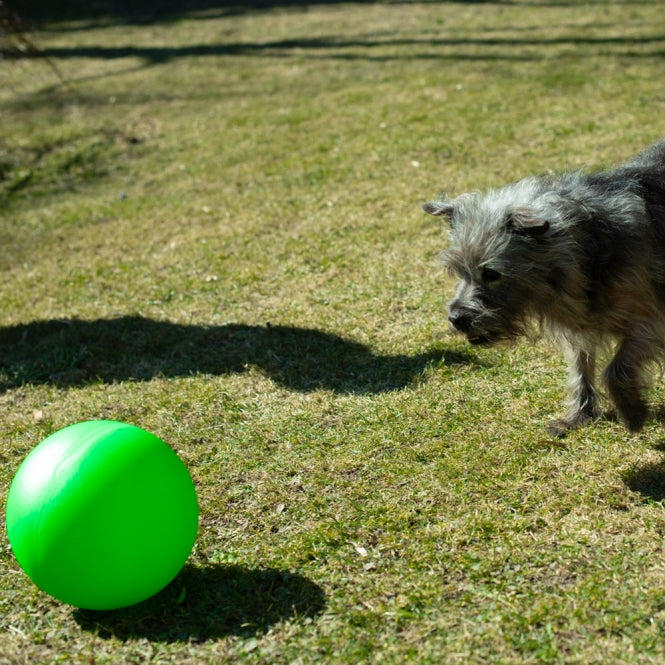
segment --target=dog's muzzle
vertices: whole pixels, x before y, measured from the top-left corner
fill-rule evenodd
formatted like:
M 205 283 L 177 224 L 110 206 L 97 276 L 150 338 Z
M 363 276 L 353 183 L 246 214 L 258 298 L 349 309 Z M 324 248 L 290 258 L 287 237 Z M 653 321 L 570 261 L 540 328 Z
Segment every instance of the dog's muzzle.
M 466 334 L 467 334 L 472 330 L 473 324 L 473 320 L 471 316 L 461 311 L 451 311 L 448 317 L 449 324 L 457 331 Z
M 464 334 L 472 345 L 490 345 L 495 341 L 496 336 L 485 331 L 481 332 L 474 329 L 474 320 L 471 315 L 462 311 L 458 311 L 454 310 L 449 313 L 448 320 L 452 328 L 456 331 Z

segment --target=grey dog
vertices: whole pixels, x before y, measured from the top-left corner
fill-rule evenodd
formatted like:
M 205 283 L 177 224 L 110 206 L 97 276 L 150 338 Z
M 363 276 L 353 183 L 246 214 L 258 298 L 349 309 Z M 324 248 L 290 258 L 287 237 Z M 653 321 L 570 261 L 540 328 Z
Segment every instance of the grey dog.
M 454 329 L 465 334 L 471 344 L 483 345 L 546 332 L 564 347 L 569 364 L 569 410 L 565 417 L 550 424 L 551 435 L 560 436 L 597 418 L 601 413 L 595 375 L 597 351 L 607 349 L 611 358 L 603 373 L 604 384 L 619 417 L 631 431 L 641 430 L 649 414 L 644 395 L 649 386 L 650 369 L 665 360 L 665 138 L 616 169 L 593 173 L 576 172 L 527 178 L 487 193 L 468 193 L 451 200 L 445 197 L 422 206 L 427 213 L 446 216 L 451 224 L 451 244 L 442 256 L 444 264 L 461 279 L 454 297 L 448 304 L 448 320 Z

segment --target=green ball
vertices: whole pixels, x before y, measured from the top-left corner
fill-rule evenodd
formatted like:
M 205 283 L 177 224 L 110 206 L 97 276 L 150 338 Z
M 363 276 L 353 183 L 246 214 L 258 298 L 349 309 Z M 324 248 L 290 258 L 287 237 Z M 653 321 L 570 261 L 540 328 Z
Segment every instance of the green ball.
M 56 432 L 40 443 L 21 464 L 10 486 L 6 508 L 6 521 L 8 537 L 17 561 L 37 586 L 57 599 L 83 609 L 104 610 L 122 608 L 145 600 L 165 587 L 181 570 L 195 542 L 198 525 L 198 502 L 193 482 L 185 466 L 173 450 L 155 435 L 132 425 L 111 421 L 90 421 L 76 424 Z

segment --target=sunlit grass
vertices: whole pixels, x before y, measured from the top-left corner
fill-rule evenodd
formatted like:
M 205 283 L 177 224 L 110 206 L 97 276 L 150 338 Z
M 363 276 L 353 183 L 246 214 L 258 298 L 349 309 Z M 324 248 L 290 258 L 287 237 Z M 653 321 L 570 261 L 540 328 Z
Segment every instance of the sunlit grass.
M 447 331 L 443 307 L 454 285 L 436 261 L 447 233 L 418 207 L 444 189 L 452 195 L 552 169 L 611 165 L 658 138 L 663 105 L 661 3 L 442 3 L 369 3 L 206 10 L 163 22 L 75 21 L 47 25 L 33 37 L 61 74 L 40 59 L 6 61 L 0 73 L 0 201 L 2 212 L 0 367 L 1 497 L 26 452 L 54 430 L 90 418 L 115 418 L 152 430 L 176 449 L 195 479 L 201 507 L 201 531 L 189 563 L 172 585 L 147 603 L 118 613 L 89 614 L 61 605 L 33 588 L 1 541 L 0 660 L 4 662 L 335 663 L 657 663 L 664 657 L 663 468 L 661 384 L 653 391 L 654 416 L 642 435 L 632 437 L 609 419 L 557 443 L 546 438 L 544 425 L 562 410 L 566 369 L 548 344 L 477 351 Z

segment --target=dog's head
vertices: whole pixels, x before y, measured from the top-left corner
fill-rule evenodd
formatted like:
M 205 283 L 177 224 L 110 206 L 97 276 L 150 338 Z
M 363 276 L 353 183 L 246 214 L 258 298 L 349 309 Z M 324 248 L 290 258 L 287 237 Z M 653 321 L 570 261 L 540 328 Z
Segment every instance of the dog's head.
M 460 279 L 454 298 L 447 303 L 448 319 L 453 329 L 466 335 L 470 343 L 477 345 L 489 345 L 499 341 L 512 339 L 526 332 L 528 320 L 534 312 L 534 304 L 542 298 L 544 290 L 552 292 L 551 267 L 546 266 L 551 223 L 538 209 L 531 206 L 523 188 L 519 190 L 509 187 L 502 190 L 494 190 L 486 194 L 465 194 L 453 200 L 443 198 L 422 206 L 427 213 L 447 218 L 451 224 L 450 247 L 441 254 L 442 262 Z

